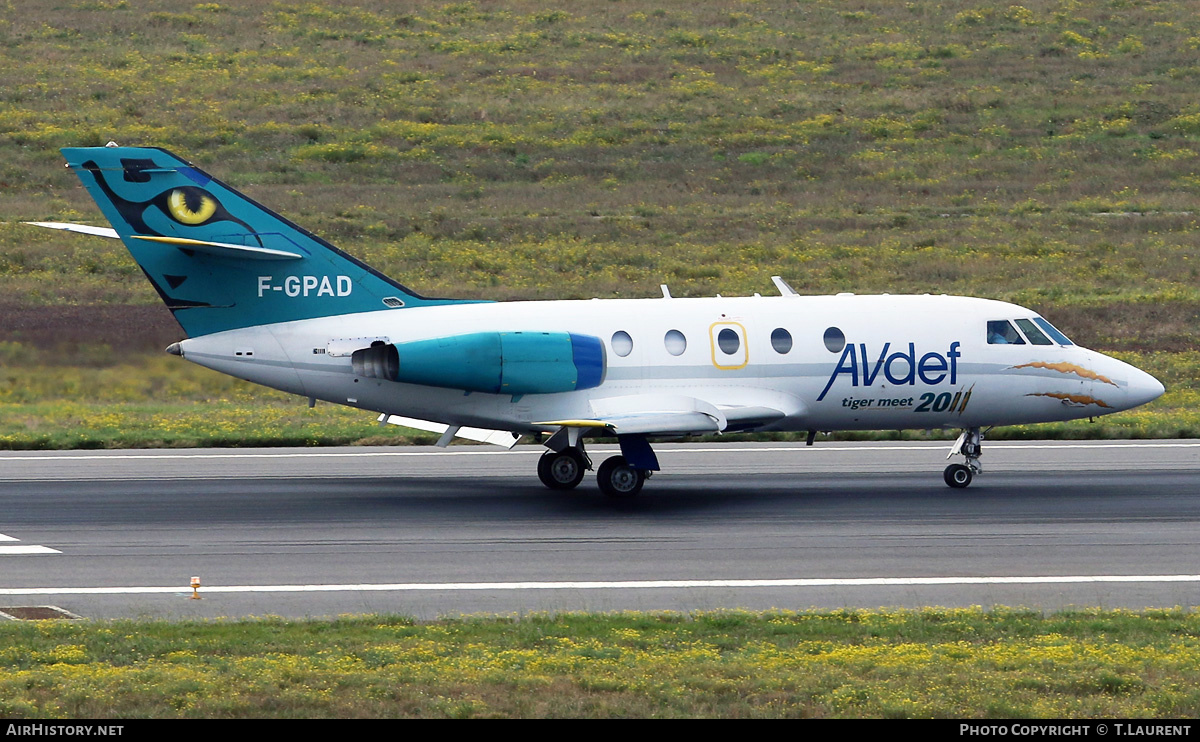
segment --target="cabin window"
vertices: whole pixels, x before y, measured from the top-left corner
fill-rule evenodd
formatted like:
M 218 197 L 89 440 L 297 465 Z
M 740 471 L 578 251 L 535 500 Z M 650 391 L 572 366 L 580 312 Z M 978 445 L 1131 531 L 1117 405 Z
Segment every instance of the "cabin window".
M 626 331 L 618 331 L 613 334 L 611 341 L 612 351 L 621 357 L 626 357 L 631 353 L 633 346 L 633 342 L 631 337 Z
M 823 340 L 826 348 L 833 353 L 838 353 L 842 351 L 846 344 L 845 334 L 839 328 L 831 327 L 824 332 Z
M 1053 340 L 1061 345 L 1074 345 L 1069 339 L 1046 320 L 1040 317 L 1036 317 L 1032 320 L 1047 333 Z
M 785 328 L 777 328 L 772 332 L 770 337 L 772 346 L 775 351 L 780 354 L 786 354 L 792 349 L 792 336 Z
M 732 329 L 727 327 L 720 331 L 717 338 L 718 346 L 722 352 L 728 355 L 732 355 L 737 352 L 740 346 L 740 339 L 737 332 Z
M 1054 344 L 1033 322 L 1027 319 L 1018 319 L 1014 321 L 1032 345 L 1050 345 Z
M 672 329 L 667 332 L 664 338 L 664 343 L 667 350 L 672 356 L 680 356 L 686 350 L 687 342 L 685 337 L 682 332 Z
M 1006 344 L 1021 345 L 1026 344 L 1024 340 L 1010 322 L 1006 320 L 996 320 L 987 322 L 987 344 Z

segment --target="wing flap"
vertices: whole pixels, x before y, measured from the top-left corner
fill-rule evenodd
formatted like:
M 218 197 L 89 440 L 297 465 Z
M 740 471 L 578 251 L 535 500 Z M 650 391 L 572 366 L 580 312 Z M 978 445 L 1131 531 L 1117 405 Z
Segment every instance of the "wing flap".
M 740 431 L 754 429 L 780 420 L 787 416 L 784 411 L 772 407 L 760 405 L 734 406 L 723 406 L 718 407 L 725 416 L 727 421 L 726 431 Z

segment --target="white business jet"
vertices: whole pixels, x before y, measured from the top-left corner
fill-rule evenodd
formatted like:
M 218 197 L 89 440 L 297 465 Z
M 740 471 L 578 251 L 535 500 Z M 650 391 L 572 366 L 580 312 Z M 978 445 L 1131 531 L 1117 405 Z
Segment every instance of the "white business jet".
M 536 467 L 542 483 L 555 490 L 574 489 L 592 467 L 584 442 L 595 436 L 616 437 L 622 451 L 597 467 L 599 488 L 613 498 L 636 495 L 659 464 L 649 440 L 738 431 L 807 431 L 810 445 L 817 432 L 889 429 L 961 429 L 950 454 L 964 457 L 943 472 L 949 487 L 965 488 L 980 471 L 982 434 L 993 426 L 1071 420 L 1118 412 L 1149 402 L 1165 391 L 1159 380 L 1128 364 L 1075 344 L 1034 311 L 1001 301 L 941 295 L 801 296 L 775 276 L 779 296 L 672 298 L 664 286 L 661 298 L 493 303 L 424 297 L 387 277 L 163 149 L 110 146 L 61 150 L 113 228 L 57 223 L 38 225 L 122 239 L 188 337 L 167 351 L 226 374 L 294 394 L 378 412 L 383 421 L 440 432 L 439 446 L 459 437 L 512 446 L 524 435 L 537 435 L 547 448 Z

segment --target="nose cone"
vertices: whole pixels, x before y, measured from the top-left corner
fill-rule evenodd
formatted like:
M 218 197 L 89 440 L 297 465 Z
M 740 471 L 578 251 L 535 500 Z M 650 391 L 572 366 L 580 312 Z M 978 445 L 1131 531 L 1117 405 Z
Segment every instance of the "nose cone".
M 1126 392 L 1128 407 L 1134 407 L 1145 404 L 1158 398 L 1164 393 L 1165 389 L 1163 384 L 1153 376 L 1130 365 L 1130 371 L 1128 377 L 1128 385 Z
M 1104 398 L 1119 410 L 1130 409 L 1152 401 L 1162 395 L 1165 390 L 1163 384 L 1153 376 L 1125 362 L 1093 352 L 1094 367 L 1102 375 L 1098 378 L 1104 383 L 1097 383 L 1093 387 L 1099 397 L 1103 390 L 1111 389 L 1110 384 L 1121 389 L 1116 393 L 1105 394 Z

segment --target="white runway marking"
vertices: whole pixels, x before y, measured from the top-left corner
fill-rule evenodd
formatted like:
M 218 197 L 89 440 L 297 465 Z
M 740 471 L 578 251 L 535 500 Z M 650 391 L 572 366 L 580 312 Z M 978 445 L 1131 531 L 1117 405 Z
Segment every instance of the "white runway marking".
M 28 555 L 39 554 L 60 554 L 63 552 L 48 547 L 36 545 L 0 545 L 0 556 Z
M 43 546 L 35 545 L 0 544 L 0 556 L 26 555 L 39 554 L 60 554 L 60 551 Z M 20 540 L 4 534 L 0 534 L 0 542 L 16 542 Z
M 530 447 L 526 449 L 508 450 L 494 450 L 475 447 L 434 451 L 306 451 L 298 452 L 147 454 L 133 453 L 101 454 L 81 454 L 67 453 L 36 456 L 24 455 L 0 455 L 0 463 L 7 461 L 96 460 L 251 459 L 393 457 L 500 456 L 518 456 L 541 455 L 545 449 Z M 831 445 L 737 448 L 664 448 L 656 452 L 661 456 L 682 453 L 703 453 L 708 455 L 789 452 L 819 453 L 823 452 L 874 451 L 948 450 L 952 441 L 879 446 L 847 446 Z M 1200 448 L 1200 443 L 1160 442 L 1115 442 L 1111 443 L 1071 442 L 1015 443 L 997 442 L 988 444 L 988 449 L 1118 449 L 1141 448 Z M 616 450 L 616 446 L 599 446 L 600 451 Z
M 442 583 L 410 583 L 322 585 L 204 586 L 200 588 L 200 594 L 246 593 L 347 592 L 479 591 L 645 589 L 714 588 L 841 587 L 999 585 L 1023 585 L 1097 583 L 1165 583 L 1200 582 L 1200 575 L 1102 575 L 1094 576 L 934 577 L 852 578 L 815 578 L 752 580 L 682 580 Z M 183 585 L 152 587 L 55 587 L 0 588 L 0 595 L 110 595 L 191 593 L 191 588 Z

